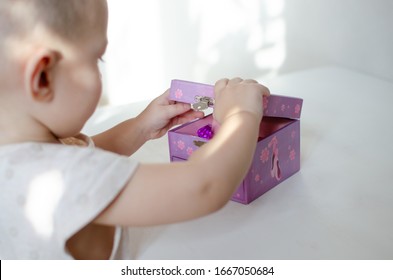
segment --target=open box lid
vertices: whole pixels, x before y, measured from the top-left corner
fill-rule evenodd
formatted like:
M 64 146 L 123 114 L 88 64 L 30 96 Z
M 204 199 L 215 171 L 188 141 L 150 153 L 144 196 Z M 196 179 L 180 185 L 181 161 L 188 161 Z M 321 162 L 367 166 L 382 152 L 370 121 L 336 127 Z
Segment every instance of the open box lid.
M 214 107 L 214 86 L 205 84 L 180 80 L 172 80 L 170 91 L 170 100 L 191 104 L 194 110 L 203 110 L 209 107 Z M 300 119 L 303 100 L 299 98 L 297 98 L 271 94 L 269 97 L 265 97 L 263 101 L 264 116 L 296 119 Z

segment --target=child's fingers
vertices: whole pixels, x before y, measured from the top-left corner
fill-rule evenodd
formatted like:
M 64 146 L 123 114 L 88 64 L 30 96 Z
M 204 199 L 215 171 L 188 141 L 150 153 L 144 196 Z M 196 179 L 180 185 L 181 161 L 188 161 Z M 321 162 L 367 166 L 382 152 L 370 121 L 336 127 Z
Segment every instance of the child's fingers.
M 228 81 L 228 85 L 233 85 L 238 84 L 244 81 L 243 80 L 243 79 L 239 77 L 235 77 Z
M 265 86 L 261 84 L 260 85 L 262 92 L 263 96 L 270 96 L 270 92 L 269 88 L 268 88 Z
M 204 117 L 204 113 L 202 111 L 198 111 L 190 110 L 180 115 L 179 116 L 179 120 L 178 124 L 182 124 L 196 119 L 198 118 L 202 118 Z
M 242 83 L 257 83 L 259 82 L 253 79 L 246 79 L 242 81 L 244 82 Z
M 175 102 L 170 100 L 169 99 L 170 91 L 168 88 L 164 93 L 155 98 L 152 102 L 153 104 L 160 105 L 172 104 Z
M 167 127 L 168 130 L 172 127 L 176 125 L 180 125 L 194 120 L 198 118 L 202 118 L 204 117 L 204 113 L 200 111 L 189 110 L 183 114 L 173 117 Z
M 218 80 L 215 84 L 215 94 L 217 94 L 223 90 L 227 85 L 229 81 L 229 79 L 225 78 Z
M 182 103 L 177 103 L 171 105 L 165 106 L 166 110 L 166 114 L 167 119 L 171 119 L 175 117 L 183 114 L 190 110 L 190 104 Z

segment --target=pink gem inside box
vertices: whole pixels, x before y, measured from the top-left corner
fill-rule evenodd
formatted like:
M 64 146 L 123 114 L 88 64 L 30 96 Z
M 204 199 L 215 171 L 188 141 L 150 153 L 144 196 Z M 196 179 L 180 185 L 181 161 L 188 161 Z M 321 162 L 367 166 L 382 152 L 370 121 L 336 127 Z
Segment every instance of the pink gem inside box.
M 251 166 L 246 176 L 233 195 L 231 200 L 245 204 L 248 204 L 300 170 L 300 118 L 303 100 L 298 98 L 276 95 L 273 94 L 263 100 L 264 117 L 260 125 L 258 142 Z M 209 140 L 205 138 L 198 136 L 198 130 L 208 125 L 212 125 L 213 119 L 211 114 L 201 119 L 184 124 L 169 131 L 168 135 L 170 158 L 171 161 L 186 161 L 190 155 Z M 199 110 L 214 106 L 214 87 L 210 85 L 179 80 L 173 80 L 171 84 L 170 93 L 170 99 L 178 102 L 182 102 L 192 104 L 192 107 Z

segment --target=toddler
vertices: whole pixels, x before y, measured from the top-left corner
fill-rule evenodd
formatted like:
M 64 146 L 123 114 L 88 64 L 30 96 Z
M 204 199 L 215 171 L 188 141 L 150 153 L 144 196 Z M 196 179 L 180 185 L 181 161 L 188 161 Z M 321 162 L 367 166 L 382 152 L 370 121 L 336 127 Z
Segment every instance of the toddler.
M 268 89 L 252 80 L 222 79 L 216 82 L 214 118 L 221 126 L 213 139 L 194 153 L 187 162 L 159 164 L 139 164 L 128 157 L 148 140 L 163 136 L 173 126 L 203 117 L 203 113 L 191 110 L 189 105 L 168 101 L 168 91 L 152 101 L 141 114 L 91 138 L 80 134 L 82 127 L 95 110 L 101 94 L 101 82 L 97 63 L 104 54 L 107 43 L 107 5 L 105 0 L 0 0 L 0 230 L 0 259 L 126 259 L 130 257 L 129 246 L 124 230 L 128 226 L 146 226 L 179 222 L 209 214 L 224 206 L 247 172 L 256 146 L 259 126 L 262 116 L 262 97 L 269 94 Z

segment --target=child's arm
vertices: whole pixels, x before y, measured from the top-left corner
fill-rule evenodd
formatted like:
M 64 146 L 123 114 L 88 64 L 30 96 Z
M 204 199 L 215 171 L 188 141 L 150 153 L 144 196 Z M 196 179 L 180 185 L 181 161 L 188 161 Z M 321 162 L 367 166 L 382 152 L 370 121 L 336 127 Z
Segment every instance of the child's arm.
M 129 119 L 102 133 L 92 137 L 96 146 L 119 154 L 129 156 L 141 147 L 146 141 L 158 138 L 164 135 L 169 129 L 175 125 L 186 123 L 194 119 L 203 117 L 203 113 L 191 110 L 190 105 L 186 104 L 178 103 L 168 100 L 169 91 L 168 89 L 165 93 L 153 100 L 145 110 L 135 118 Z
M 215 119 L 222 124 L 214 138 L 194 153 L 187 162 L 166 164 L 140 165 L 134 175 L 120 194 L 108 208 L 102 212 L 95 222 L 103 224 L 114 225 L 141 226 L 171 223 L 187 220 L 205 215 L 219 209 L 226 204 L 248 170 L 255 150 L 262 113 L 262 95 L 269 95 L 269 90 L 253 81 L 243 81 L 239 79 L 221 80 L 216 83 L 215 92 Z

